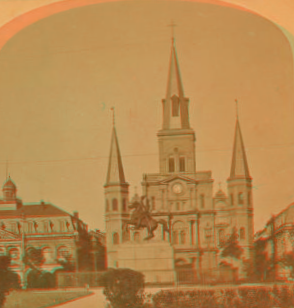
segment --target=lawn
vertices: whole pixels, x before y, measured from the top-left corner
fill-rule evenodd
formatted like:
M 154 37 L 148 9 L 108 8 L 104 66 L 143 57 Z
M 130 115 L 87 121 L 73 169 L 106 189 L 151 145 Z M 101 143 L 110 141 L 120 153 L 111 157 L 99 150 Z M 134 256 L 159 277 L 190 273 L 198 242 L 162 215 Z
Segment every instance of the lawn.
M 6 301 L 3 307 L 4 308 L 43 308 L 52 306 L 67 302 L 87 295 L 91 294 L 91 292 L 87 292 L 84 290 L 78 290 L 74 291 L 70 290 L 62 291 L 58 290 L 42 291 L 37 291 L 29 290 L 27 291 L 13 291 L 7 296 Z

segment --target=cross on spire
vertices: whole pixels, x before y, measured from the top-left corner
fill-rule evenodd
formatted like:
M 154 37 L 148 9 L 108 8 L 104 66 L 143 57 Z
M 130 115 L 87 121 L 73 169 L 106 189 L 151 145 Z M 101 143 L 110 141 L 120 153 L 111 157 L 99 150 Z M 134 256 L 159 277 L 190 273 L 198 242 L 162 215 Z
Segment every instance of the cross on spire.
M 112 114 L 113 120 L 113 128 L 115 125 L 115 108 L 113 107 L 111 107 Z
M 236 116 L 237 120 L 239 116 L 238 113 L 238 101 L 239 100 L 235 99 L 236 107 Z
M 175 33 L 174 28 L 178 25 L 175 24 L 173 20 L 172 20 L 171 24 L 167 26 L 171 27 L 171 30 L 172 34 L 171 32 L 172 36 L 172 42 L 174 42 L 175 38 Z
M 9 171 L 8 164 L 8 160 L 6 160 L 6 180 L 8 177 L 8 169 Z

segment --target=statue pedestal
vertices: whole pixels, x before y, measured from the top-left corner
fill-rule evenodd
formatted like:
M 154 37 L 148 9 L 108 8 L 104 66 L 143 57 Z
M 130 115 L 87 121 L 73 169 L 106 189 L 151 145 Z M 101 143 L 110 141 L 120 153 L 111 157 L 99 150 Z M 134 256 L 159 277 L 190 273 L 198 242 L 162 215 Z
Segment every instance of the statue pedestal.
M 154 241 L 150 240 L 152 241 L 148 241 L 137 243 L 128 242 L 120 245 L 118 249 L 118 264 L 119 268 L 127 268 L 135 270 L 140 272 L 144 274 L 146 283 L 153 283 L 170 284 L 175 282 L 174 257 L 174 253 L 173 249 L 169 243 L 165 241 Z

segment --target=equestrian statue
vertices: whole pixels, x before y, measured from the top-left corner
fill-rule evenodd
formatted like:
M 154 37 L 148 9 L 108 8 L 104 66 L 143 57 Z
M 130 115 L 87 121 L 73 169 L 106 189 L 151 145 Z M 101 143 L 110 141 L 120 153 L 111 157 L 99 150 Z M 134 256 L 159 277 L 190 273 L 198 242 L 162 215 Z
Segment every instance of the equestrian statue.
M 154 232 L 157 228 L 159 224 L 163 225 L 163 230 L 169 233 L 169 229 L 166 221 L 162 219 L 156 220 L 152 217 L 150 209 L 149 200 L 145 197 L 147 196 L 143 196 L 138 200 L 134 200 L 128 207 L 133 210 L 131 214 L 130 220 L 126 220 L 124 223 L 124 228 L 126 231 L 129 225 L 134 226 L 134 230 L 139 230 L 145 228 L 147 229 L 148 233 L 147 237 L 143 240 L 149 240 L 155 236 Z M 145 200 L 146 198 L 146 202 L 144 202 Z

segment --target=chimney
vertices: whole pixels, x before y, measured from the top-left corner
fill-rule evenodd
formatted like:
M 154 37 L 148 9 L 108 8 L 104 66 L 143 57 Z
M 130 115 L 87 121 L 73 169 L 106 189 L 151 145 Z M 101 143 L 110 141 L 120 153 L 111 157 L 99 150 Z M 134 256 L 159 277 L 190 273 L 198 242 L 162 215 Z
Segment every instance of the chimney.
M 73 215 L 76 219 L 79 219 L 79 213 L 76 211 L 75 212 L 74 210 Z

